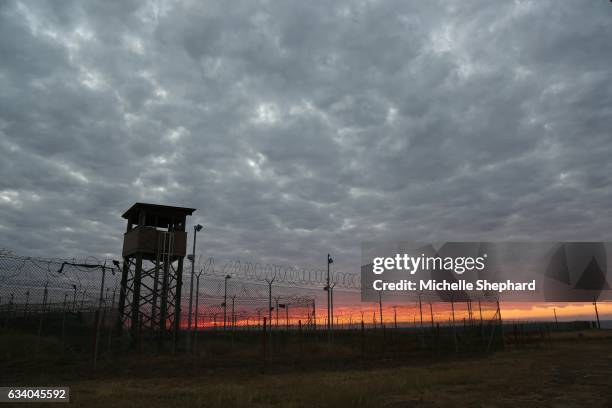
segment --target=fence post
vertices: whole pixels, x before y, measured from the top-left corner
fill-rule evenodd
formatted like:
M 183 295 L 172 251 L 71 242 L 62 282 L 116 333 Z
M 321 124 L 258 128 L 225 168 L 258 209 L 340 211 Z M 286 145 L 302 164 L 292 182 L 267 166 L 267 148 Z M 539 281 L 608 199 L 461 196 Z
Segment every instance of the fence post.
M 38 354 L 40 347 L 41 337 L 42 335 L 43 321 L 46 311 L 45 313 L 44 309 L 40 316 L 38 331 L 37 336 L 37 342 L 36 351 Z
M 7 306 L 7 308 L 5 312 L 5 321 L 4 328 L 7 329 L 8 327 L 9 321 L 9 317 L 12 312 L 12 304 L 10 304 L 10 310 Z
M 37 343 L 36 350 L 37 354 L 39 352 L 40 342 L 42 334 L 43 321 L 45 316 L 47 312 L 47 308 L 48 288 L 48 281 L 44 285 L 43 299 L 42 312 L 40 318 L 38 330 Z
M 362 357 L 364 353 L 365 339 L 365 327 L 363 318 L 362 317 L 361 324 L 361 332 L 360 330 L 361 336 L 361 351 Z
M 505 346 L 505 342 L 504 333 L 503 322 L 501 314 L 501 310 L 499 300 L 497 300 L 497 310 L 498 318 L 500 329 L 501 342 L 502 350 Z
M 94 324 L 93 347 L 93 368 L 95 371 L 97 364 L 97 356 L 99 336 L 100 321 L 101 317 L 100 311 L 99 309 L 94 312 Z
M 303 334 L 302 331 L 302 322 L 300 318 L 298 321 L 298 339 L 300 354 L 302 353 Z
M 452 298 L 451 297 L 451 301 L 452 321 L 452 329 L 454 345 L 455 352 L 458 352 L 458 347 L 457 336 L 455 319 L 454 302 Z
M 112 335 L 114 324 L 113 325 L 114 320 L 113 318 L 113 314 L 112 312 L 113 310 L 112 307 L 109 313 L 110 317 L 110 323 L 108 329 L 108 336 L 107 351 L 109 351 L 110 353 L 112 346 Z
M 436 322 L 435 337 L 436 335 L 436 350 L 438 354 L 440 351 L 440 326 L 439 322 Z
M 268 344 L 267 337 L 267 318 L 265 315 L 263 318 L 262 343 L 263 363 L 263 371 L 265 371 L 267 358 L 267 342 Z
M 24 309 L 24 313 L 23 316 L 26 317 L 28 312 L 29 300 L 30 293 L 28 289 L 25 293 L 26 295 L 26 300 Z
M 65 328 L 66 312 L 65 307 L 62 312 L 62 354 L 64 353 L 65 349 L 65 342 L 66 332 Z
M 597 305 L 596 298 L 594 298 L 593 303 L 595 311 L 597 323 L 597 329 L 601 329 L 600 319 L 599 317 Z

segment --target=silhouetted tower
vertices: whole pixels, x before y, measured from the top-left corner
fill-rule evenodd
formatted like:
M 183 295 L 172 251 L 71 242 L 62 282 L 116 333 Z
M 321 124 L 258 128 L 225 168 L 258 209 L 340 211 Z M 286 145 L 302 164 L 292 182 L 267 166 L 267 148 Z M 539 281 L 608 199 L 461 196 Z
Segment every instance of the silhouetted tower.
M 186 254 L 187 234 L 185 230 L 186 216 L 191 215 L 196 209 L 141 203 L 136 203 L 121 216 L 128 221 L 124 238 L 122 255 L 124 260 L 123 265 L 120 296 L 118 326 L 129 329 L 132 347 L 137 345 L 143 336 L 158 336 L 160 343 L 171 333 L 174 347 L 179 332 L 181 308 L 180 304 L 182 280 L 183 261 Z

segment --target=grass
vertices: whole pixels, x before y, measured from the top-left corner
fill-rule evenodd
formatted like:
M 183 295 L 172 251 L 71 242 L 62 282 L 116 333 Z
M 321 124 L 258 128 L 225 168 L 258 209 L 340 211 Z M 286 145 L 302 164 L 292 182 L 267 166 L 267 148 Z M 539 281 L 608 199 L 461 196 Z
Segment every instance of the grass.
M 221 366 L 214 356 L 120 356 L 112 360 L 104 360 L 95 374 L 89 368 L 90 362 L 76 356 L 42 355 L 36 358 L 20 353 L 31 345 L 35 338 L 16 334 L 0 337 L 1 365 L 13 371 L 13 376 L 2 373 L 3 386 L 12 378 L 19 383 L 70 385 L 73 405 L 91 407 L 243 407 L 450 407 L 463 406 L 486 407 L 539 407 L 544 406 L 567 407 L 612 407 L 612 333 L 605 331 L 586 331 L 578 333 L 555 333 L 552 345 L 518 348 L 511 347 L 491 354 L 450 354 L 437 358 L 395 361 L 371 359 L 367 363 L 341 364 L 273 364 L 264 375 L 259 367 L 235 365 Z M 17 336 L 20 345 L 9 353 L 6 347 L 15 342 Z M 53 340 L 46 339 L 42 346 L 53 350 Z

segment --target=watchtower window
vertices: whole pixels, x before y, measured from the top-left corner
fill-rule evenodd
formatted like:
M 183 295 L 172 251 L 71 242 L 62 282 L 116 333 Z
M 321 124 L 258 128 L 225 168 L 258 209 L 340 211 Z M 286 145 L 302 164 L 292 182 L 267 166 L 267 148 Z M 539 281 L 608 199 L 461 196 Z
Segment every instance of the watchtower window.
M 127 230 L 128 232 L 135 228 L 154 228 L 161 231 L 185 231 L 185 224 L 186 216 L 191 215 L 195 209 L 182 207 L 176 207 L 142 203 L 136 203 L 128 210 L 123 214 L 123 218 L 127 219 Z

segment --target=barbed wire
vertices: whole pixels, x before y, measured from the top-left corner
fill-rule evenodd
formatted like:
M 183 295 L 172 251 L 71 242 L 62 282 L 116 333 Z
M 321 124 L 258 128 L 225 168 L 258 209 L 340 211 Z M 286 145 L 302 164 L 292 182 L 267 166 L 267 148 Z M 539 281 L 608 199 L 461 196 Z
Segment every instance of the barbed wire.
M 316 299 L 323 300 L 326 271 L 322 270 L 261 263 L 231 259 L 220 260 L 213 257 L 200 257 L 194 266 L 196 276 L 200 275 L 200 284 L 193 292 L 193 304 L 197 302 L 201 310 L 201 317 L 210 319 L 228 309 L 222 304 L 234 300 L 235 313 L 245 319 L 252 319 L 268 310 L 269 283 L 273 281 L 273 296 L 276 302 L 290 306 L 292 317 L 305 320 L 312 317 L 310 313 Z M 0 251 L 0 310 L 7 307 L 33 310 L 44 303 L 48 309 L 94 310 L 100 302 L 100 291 L 103 266 L 107 272 L 102 294 L 102 305 L 112 309 L 118 307 L 121 273 L 111 260 L 92 257 L 66 259 L 19 256 L 7 251 Z M 441 300 L 434 294 L 423 293 L 401 301 L 382 296 L 388 314 L 389 305 L 404 303 L 398 310 L 405 308 L 413 310 L 428 308 L 427 304 Z M 358 275 L 331 271 L 331 280 L 335 290 L 358 294 L 360 281 Z M 191 265 L 185 264 L 183 274 L 182 315 L 187 316 Z M 359 311 L 367 310 L 368 314 L 378 311 L 378 300 L 370 303 L 366 302 L 352 307 Z M 345 319 L 359 312 L 350 312 L 346 315 L 339 309 L 335 316 Z M 226 275 L 231 276 L 224 298 Z M 463 307 L 456 304 L 457 311 Z M 319 321 L 326 316 L 318 316 Z
M 13 313 L 31 313 L 37 310 L 66 309 L 73 311 L 90 311 L 95 309 L 101 300 L 104 307 L 117 308 L 121 274 L 119 268 L 113 266 L 112 260 L 100 259 L 92 256 L 68 259 L 20 256 L 8 251 L 1 251 L 0 256 L 0 310 L 9 310 Z M 202 271 L 197 272 L 200 276 L 200 286 L 194 290 L 193 301 L 198 303 L 202 311 L 201 318 L 218 314 L 229 309 L 223 303 L 232 301 L 236 318 L 243 319 L 252 318 L 260 312 L 268 309 L 268 284 L 264 281 L 245 278 L 236 270 L 230 271 L 227 267 L 222 270 L 225 274 L 231 273 L 233 278 L 224 297 L 224 275 L 209 267 L 207 275 Z M 300 286 L 292 286 L 287 280 L 278 279 L 273 291 L 275 302 L 291 308 L 292 319 L 301 319 L 305 321 L 310 317 L 314 296 L 308 296 Z M 187 316 L 188 290 L 184 290 L 181 297 L 182 316 Z M 188 288 L 191 272 L 189 267 L 184 267 L 183 286 Z M 103 267 L 107 272 L 103 287 L 101 288 Z M 310 290 L 321 290 L 310 286 Z
M 201 271 L 204 275 L 220 277 L 228 275 L 246 280 L 263 282 L 274 279 L 276 283 L 304 286 L 326 286 L 327 271 L 319 268 L 297 266 L 269 263 L 262 263 L 237 259 L 221 259 L 210 256 L 206 258 L 201 256 L 196 263 L 195 269 Z M 339 289 L 360 290 L 361 286 L 359 274 L 334 270 L 330 270 L 330 281 Z

